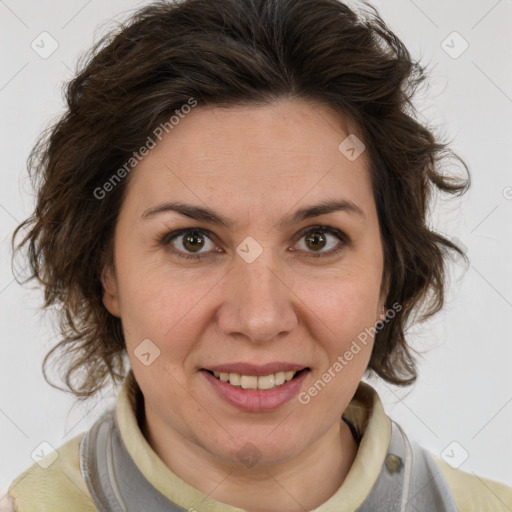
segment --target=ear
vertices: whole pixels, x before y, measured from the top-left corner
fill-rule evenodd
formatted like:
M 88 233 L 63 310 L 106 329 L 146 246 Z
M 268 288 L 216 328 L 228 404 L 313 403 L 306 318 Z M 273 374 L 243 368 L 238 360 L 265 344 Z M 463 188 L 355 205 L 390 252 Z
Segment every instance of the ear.
M 389 293 L 389 284 L 388 280 L 385 275 L 383 279 L 379 298 L 378 309 L 378 315 L 377 322 L 383 320 L 386 316 L 386 308 L 385 304 Z
M 117 281 L 114 270 L 111 266 L 105 266 L 102 272 L 101 279 L 103 287 L 103 302 L 107 310 L 113 315 L 120 318 L 121 317 L 120 312 Z

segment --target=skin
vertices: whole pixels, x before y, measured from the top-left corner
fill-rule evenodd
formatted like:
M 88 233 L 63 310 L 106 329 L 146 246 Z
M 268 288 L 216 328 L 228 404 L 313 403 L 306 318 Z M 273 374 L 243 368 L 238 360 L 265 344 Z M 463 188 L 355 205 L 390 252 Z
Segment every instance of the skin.
M 330 498 L 343 482 L 357 453 L 357 445 L 342 417 L 368 365 L 373 339 L 305 406 L 295 398 L 272 412 L 242 412 L 219 397 L 200 369 L 217 364 L 244 361 L 256 364 L 281 361 L 303 364 L 311 369 L 300 391 L 306 391 L 350 346 L 357 335 L 381 319 L 387 289 L 382 291 L 383 255 L 377 215 L 365 153 L 351 162 L 337 149 L 341 141 L 357 130 L 328 107 L 285 98 L 265 107 L 195 107 L 132 171 L 115 230 L 113 268 L 105 268 L 103 279 L 105 308 L 122 320 L 128 354 L 137 381 L 145 398 L 145 423 L 142 430 L 154 450 L 175 474 L 213 499 L 253 512 L 312 510 Z M 142 220 L 141 215 L 150 208 L 171 200 L 211 208 L 234 222 L 232 229 L 167 211 Z M 360 216 L 339 210 L 282 227 L 276 223 L 300 208 L 339 197 L 354 202 L 365 214 Z M 202 248 L 188 244 L 184 235 L 164 245 L 157 241 L 169 232 L 187 228 L 201 229 L 210 233 Z M 321 225 L 339 229 L 350 239 L 346 244 L 330 233 L 324 243 L 307 242 L 307 228 Z M 160 356 L 146 367 L 133 353 L 142 340 L 149 338 L 161 350 Z M 260 256 L 248 264 L 235 250 L 250 235 L 263 248 Z M 256 465 L 247 468 L 236 454 L 248 443 L 256 446 L 260 457 Z M 202 253 L 205 257 L 198 260 L 181 259 L 171 249 L 187 254 Z M 341 245 L 341 253 L 328 256 L 329 250 Z

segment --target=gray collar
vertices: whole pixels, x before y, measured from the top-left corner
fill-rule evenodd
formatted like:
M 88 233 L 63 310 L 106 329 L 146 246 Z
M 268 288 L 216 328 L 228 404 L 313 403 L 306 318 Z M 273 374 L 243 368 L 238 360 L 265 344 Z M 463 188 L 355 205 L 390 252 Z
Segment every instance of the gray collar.
M 129 454 L 119 432 L 115 410 L 111 410 L 104 414 L 83 437 L 80 446 L 80 468 L 94 503 L 100 512 L 139 512 L 143 510 L 154 512 L 191 512 L 180 507 L 159 492 L 142 474 Z M 458 512 L 452 495 L 436 461 L 428 452 L 415 443 L 411 443 L 399 425 L 391 420 L 391 437 L 385 460 L 376 482 L 366 499 L 356 512 Z

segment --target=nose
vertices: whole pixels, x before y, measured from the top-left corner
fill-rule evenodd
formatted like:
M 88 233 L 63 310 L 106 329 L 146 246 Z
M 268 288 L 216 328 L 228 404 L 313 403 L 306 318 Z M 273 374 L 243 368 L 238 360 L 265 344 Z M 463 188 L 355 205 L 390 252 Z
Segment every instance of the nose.
M 272 257 L 271 250 L 267 247 L 257 259 L 249 263 L 238 257 L 236 262 L 226 278 L 227 282 L 223 288 L 223 301 L 217 313 L 217 321 L 219 329 L 224 335 L 244 337 L 254 343 L 260 343 L 275 339 L 280 335 L 292 332 L 298 322 L 294 305 L 296 296 L 284 277 L 282 270 L 277 269 Z

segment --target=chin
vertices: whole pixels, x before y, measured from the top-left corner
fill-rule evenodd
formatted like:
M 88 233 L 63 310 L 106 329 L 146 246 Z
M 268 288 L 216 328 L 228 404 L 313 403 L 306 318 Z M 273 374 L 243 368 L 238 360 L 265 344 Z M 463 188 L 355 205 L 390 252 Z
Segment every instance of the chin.
M 283 463 L 290 459 L 295 458 L 304 446 L 304 442 L 298 439 L 270 439 L 268 433 L 272 429 L 267 430 L 259 435 L 248 435 L 246 430 L 242 436 L 230 438 L 228 446 L 221 446 L 217 445 L 213 450 L 209 449 L 212 454 L 226 463 L 231 465 L 244 466 L 249 469 L 253 467 L 274 465 Z

